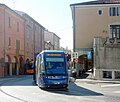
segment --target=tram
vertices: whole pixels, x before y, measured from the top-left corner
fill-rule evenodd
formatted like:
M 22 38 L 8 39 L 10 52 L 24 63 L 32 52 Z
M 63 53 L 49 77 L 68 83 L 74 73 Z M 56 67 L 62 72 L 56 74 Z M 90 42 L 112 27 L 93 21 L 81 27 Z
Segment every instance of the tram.
M 42 88 L 67 88 L 68 86 L 68 71 L 66 56 L 64 52 L 63 51 L 51 50 L 45 50 L 43 51 L 36 56 L 35 69 L 35 77 L 34 79 L 37 85 Z

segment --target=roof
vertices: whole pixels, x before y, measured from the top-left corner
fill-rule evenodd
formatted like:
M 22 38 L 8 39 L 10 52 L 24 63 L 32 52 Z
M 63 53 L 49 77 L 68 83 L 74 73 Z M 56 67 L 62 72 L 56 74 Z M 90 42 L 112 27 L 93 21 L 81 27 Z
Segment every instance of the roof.
M 44 50 L 41 52 L 62 52 L 64 51 L 56 50 Z
M 64 51 L 56 50 L 43 50 L 42 52 L 38 53 L 36 57 L 38 57 L 42 54 L 51 53 L 64 53 L 65 55 Z
M 44 52 L 62 52 L 64 51 L 56 50 L 44 50 Z
M 11 12 L 18 16 L 22 19 L 24 20 L 22 16 L 15 12 L 15 11 L 4 4 L 1 4 L 0 2 L 0 6 L 5 8 L 6 9 L 10 10 Z
M 43 26 L 30 16 L 26 13 L 22 11 L 14 10 L 17 14 L 23 17 L 25 16 L 23 15 L 25 15 L 35 22 L 39 25 L 44 29 L 46 28 Z
M 97 1 L 99 0 L 95 1 L 92 1 L 79 3 L 71 4 L 70 5 L 70 6 L 83 5 L 93 5 L 106 4 L 120 4 L 120 2 L 110 2 L 101 0 Z

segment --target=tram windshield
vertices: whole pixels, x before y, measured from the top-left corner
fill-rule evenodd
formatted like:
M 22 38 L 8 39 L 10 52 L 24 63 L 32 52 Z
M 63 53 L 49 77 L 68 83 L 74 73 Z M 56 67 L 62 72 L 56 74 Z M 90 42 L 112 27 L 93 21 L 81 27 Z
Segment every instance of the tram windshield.
M 66 72 L 65 67 L 66 67 L 64 62 L 64 58 L 46 58 L 46 71 L 47 75 L 58 74 L 65 74 Z

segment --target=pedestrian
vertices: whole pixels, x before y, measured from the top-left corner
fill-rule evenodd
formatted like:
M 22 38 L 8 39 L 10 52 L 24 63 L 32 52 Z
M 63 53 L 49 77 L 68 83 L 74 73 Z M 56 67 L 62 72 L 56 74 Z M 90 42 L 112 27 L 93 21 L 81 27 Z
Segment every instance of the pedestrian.
M 78 61 L 77 64 L 77 75 L 78 77 L 82 77 L 83 73 L 83 63 L 80 61 Z
M 30 63 L 29 61 L 30 67 L 31 69 L 34 62 L 33 59 L 31 59 Z
M 70 68 L 70 62 L 68 60 L 67 64 L 69 70 Z
M 76 74 L 77 75 L 75 68 L 72 72 L 73 78 L 77 79 L 76 78 Z
M 28 58 L 26 59 L 25 68 L 26 72 L 25 72 L 27 75 L 27 71 L 30 67 L 30 62 Z

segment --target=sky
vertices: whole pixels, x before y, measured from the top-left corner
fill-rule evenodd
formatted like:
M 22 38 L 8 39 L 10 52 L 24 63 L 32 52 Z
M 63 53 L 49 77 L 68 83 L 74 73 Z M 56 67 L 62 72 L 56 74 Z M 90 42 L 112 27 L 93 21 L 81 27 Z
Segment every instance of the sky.
M 11 8 L 11 9 L 16 10 L 22 11 L 26 13 L 30 16 L 35 20 L 49 31 L 54 33 L 61 38 L 60 41 L 60 46 L 66 48 L 67 46 L 67 48 L 72 50 L 73 48 L 73 31 L 72 26 L 73 28 L 72 14 L 70 6 L 70 4 L 79 3 L 89 1 L 93 1 L 91 0 L 0 0 L 0 3 L 2 3 L 6 5 Z

